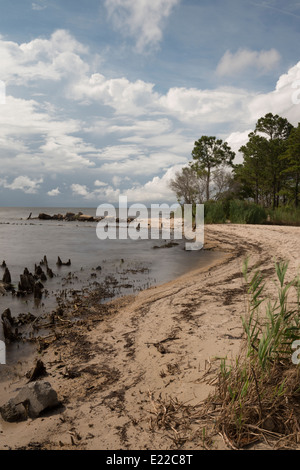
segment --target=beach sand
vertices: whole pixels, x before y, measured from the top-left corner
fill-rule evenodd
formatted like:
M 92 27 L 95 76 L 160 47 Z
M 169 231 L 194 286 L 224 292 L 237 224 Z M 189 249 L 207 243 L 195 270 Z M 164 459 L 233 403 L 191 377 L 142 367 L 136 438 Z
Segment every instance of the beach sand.
M 192 410 L 196 413 L 205 399 L 214 391 L 213 381 L 217 376 L 221 358 L 234 359 L 241 348 L 243 332 L 241 318 L 246 312 L 247 304 L 241 271 L 244 259 L 250 255 L 250 267 L 258 264 L 267 279 L 275 278 L 274 261 L 289 260 L 288 277 L 295 277 L 300 265 L 300 227 L 236 225 L 227 224 L 205 226 L 205 249 L 220 250 L 224 253 L 217 264 L 191 272 L 169 283 L 143 291 L 135 296 L 115 300 L 100 312 L 97 305 L 75 305 L 69 313 L 79 318 L 71 324 L 66 313 L 60 321 L 64 327 L 57 339 L 37 355 L 44 362 L 48 375 L 45 379 L 51 383 L 62 403 L 62 407 L 34 420 L 10 424 L 0 419 L 0 449 L 58 449 L 139 450 L 148 449 L 163 450 L 176 449 L 180 443 L 182 449 L 196 450 L 203 448 L 201 422 L 188 415 Z M 28 357 L 9 369 L 6 382 L 1 382 L 0 407 L 28 380 L 23 374 L 33 367 L 33 357 Z M 213 444 L 218 448 L 226 448 L 226 443 L 216 435 Z M 275 287 L 269 282 L 270 296 Z M 168 412 L 174 421 L 168 420 Z

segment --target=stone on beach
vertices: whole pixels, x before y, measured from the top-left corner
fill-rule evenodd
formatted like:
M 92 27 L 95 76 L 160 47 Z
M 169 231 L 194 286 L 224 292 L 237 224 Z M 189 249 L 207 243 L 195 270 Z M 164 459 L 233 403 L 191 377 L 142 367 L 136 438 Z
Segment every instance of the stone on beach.
M 49 382 L 41 380 L 29 383 L 21 389 L 15 397 L 11 399 L 0 408 L 2 419 L 8 422 L 17 422 L 26 420 L 28 418 L 36 419 L 43 411 L 57 407 L 60 405 L 56 392 L 52 387 Z

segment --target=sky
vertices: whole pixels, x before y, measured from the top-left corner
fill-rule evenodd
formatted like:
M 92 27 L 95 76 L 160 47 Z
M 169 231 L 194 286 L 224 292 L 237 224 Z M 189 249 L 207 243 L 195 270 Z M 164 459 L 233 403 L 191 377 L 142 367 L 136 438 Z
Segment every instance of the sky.
M 127 196 L 129 203 L 171 203 L 177 200 L 167 185 L 177 172 L 189 163 L 194 144 L 202 135 L 215 136 L 227 142 L 236 153 L 236 164 L 243 160 L 238 150 L 244 144 L 259 118 L 270 112 L 286 117 L 295 127 L 300 120 L 300 2 L 295 0 L 266 0 L 261 2 L 249 0 L 84 0 L 0 0 L 0 206 L 95 207 L 103 203 L 117 204 L 120 195 Z

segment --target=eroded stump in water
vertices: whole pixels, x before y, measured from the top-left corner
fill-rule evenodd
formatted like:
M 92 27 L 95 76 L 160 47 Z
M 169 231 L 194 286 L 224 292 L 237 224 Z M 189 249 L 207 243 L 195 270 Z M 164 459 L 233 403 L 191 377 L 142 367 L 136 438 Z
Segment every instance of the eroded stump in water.
M 3 329 L 4 339 L 10 342 L 16 341 L 18 338 L 18 331 L 16 327 L 15 329 L 14 321 L 12 317 L 10 309 L 9 308 L 5 310 L 1 316 Z

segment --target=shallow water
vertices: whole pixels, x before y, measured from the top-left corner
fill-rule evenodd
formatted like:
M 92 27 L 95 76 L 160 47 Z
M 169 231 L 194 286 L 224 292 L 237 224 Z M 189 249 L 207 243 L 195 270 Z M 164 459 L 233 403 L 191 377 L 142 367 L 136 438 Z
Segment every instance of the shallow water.
M 36 304 L 32 297 L 19 298 L 9 293 L 0 298 L 0 314 L 8 307 L 13 315 L 30 312 L 36 315 L 50 311 L 56 306 L 56 295 L 67 289 L 80 290 L 96 287 L 111 276 L 111 295 L 117 296 L 135 293 L 142 289 L 167 282 L 180 276 L 191 270 L 211 263 L 220 258 L 221 254 L 216 252 L 194 251 L 184 251 L 184 241 L 178 240 L 178 245 L 170 248 L 153 249 L 153 247 L 163 245 L 166 240 L 98 240 L 96 233 L 97 222 L 42 221 L 34 218 L 41 212 L 52 214 L 71 212 L 95 215 L 97 209 L 63 208 L 0 208 L 0 265 L 3 259 L 11 272 L 12 282 L 17 287 L 20 277 L 25 267 L 34 273 L 34 265 L 39 263 L 46 254 L 49 266 L 56 276 L 43 284 L 49 295 L 44 295 L 40 303 Z M 58 255 L 65 262 L 71 259 L 71 266 L 56 267 Z M 2 279 L 4 269 L 0 268 L 0 279 Z M 32 219 L 26 220 L 31 212 Z M 0 327 L 0 340 L 3 335 Z M 117 287 L 114 282 L 115 278 L 117 282 Z

